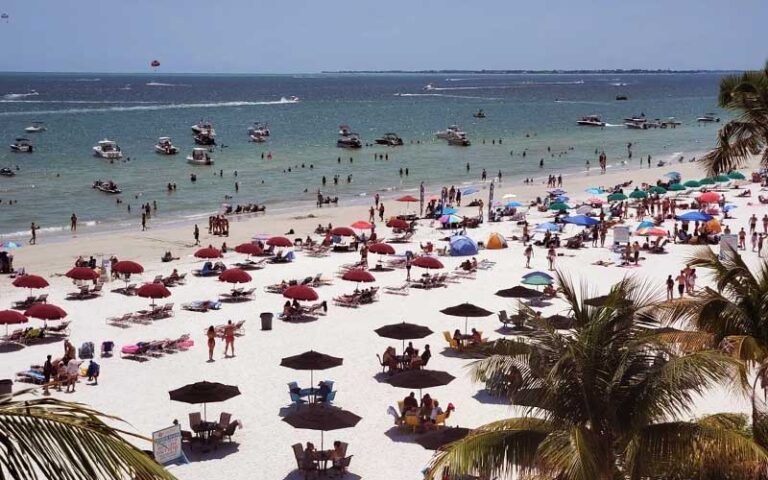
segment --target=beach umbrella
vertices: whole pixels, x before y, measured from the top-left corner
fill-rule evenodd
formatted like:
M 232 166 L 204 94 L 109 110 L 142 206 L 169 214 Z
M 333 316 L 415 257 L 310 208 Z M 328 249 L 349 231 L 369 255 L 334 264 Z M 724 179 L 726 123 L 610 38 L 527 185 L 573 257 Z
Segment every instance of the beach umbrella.
M 116 262 L 112 267 L 112 270 L 120 274 L 128 275 L 133 274 L 139 274 L 143 273 L 144 269 L 139 263 L 132 261 L 124 260 Z
M 418 267 L 428 269 L 440 269 L 444 267 L 442 263 L 437 258 L 424 255 L 425 256 L 418 256 L 412 261 L 412 265 Z
M 393 246 L 389 244 L 382 242 L 371 244 L 368 248 L 370 253 L 389 255 L 395 254 L 395 250 Z
M 713 219 L 705 223 L 706 229 L 708 233 L 720 233 L 722 229 L 720 222 L 716 219 L 713 218 Z
M 223 272 L 218 276 L 219 281 L 236 284 L 237 283 L 246 283 L 251 281 L 252 279 L 251 275 L 247 272 L 241 269 L 237 268 L 229 268 Z
M 222 258 L 222 252 L 218 249 L 210 246 L 208 247 L 202 248 L 196 251 L 193 255 L 197 258 L 207 259 Z
M 714 179 L 716 183 L 725 183 L 730 181 L 731 179 L 728 175 L 722 174 L 720 174 L 716 176 L 715 175 Z
M 570 197 L 563 195 L 561 195 L 554 198 L 554 202 L 565 203 L 567 203 L 570 199 Z
M 607 196 L 607 200 L 610 202 L 621 201 L 627 200 L 628 198 L 625 194 L 618 192 L 619 193 L 614 193 Z
M 43 320 L 59 320 L 64 318 L 68 315 L 63 309 L 55 305 L 47 303 L 35 303 L 24 312 L 25 316 Z
M 223 384 L 215 382 L 202 381 L 186 385 L 177 389 L 169 391 L 170 400 L 193 404 L 204 404 L 204 420 L 207 416 L 207 403 L 216 403 L 225 401 L 234 397 L 240 395 L 239 387 L 235 386 Z
M 703 185 L 712 185 L 716 183 L 715 179 L 712 177 L 707 177 L 700 180 L 699 181 L 700 184 Z
M 437 450 L 451 443 L 455 442 L 464 438 L 472 432 L 472 429 L 461 427 L 447 427 L 434 430 L 419 436 L 415 441 L 424 448 L 428 450 Z
M 659 186 L 654 186 L 649 189 L 650 193 L 662 195 L 667 193 L 667 189 L 663 187 Z
M 395 217 L 389 219 L 386 225 L 391 228 L 396 229 L 402 230 L 406 230 L 410 228 L 410 224 L 406 221 Z
M 636 229 L 648 228 L 656 226 L 655 225 L 655 223 L 651 221 L 647 221 L 647 220 L 639 223 Z
M 554 281 L 553 277 L 543 272 L 537 271 L 525 275 L 522 280 L 521 283 L 528 285 L 540 286 L 547 285 L 553 285 Z
M 365 221 L 359 220 L 361 221 L 357 221 L 352 224 L 351 223 L 351 228 L 357 229 L 366 230 L 373 228 L 373 224 L 370 223 Z
M 714 203 L 719 201 L 721 197 L 719 193 L 713 192 L 705 192 L 698 196 L 697 200 L 702 203 Z
M 736 171 L 728 174 L 729 179 L 738 180 L 743 180 L 746 178 L 745 175 L 737 171 Z
M 597 195 L 604 194 L 605 192 L 602 188 L 596 187 L 590 187 L 585 190 L 585 192 L 593 195 Z
M 681 174 L 678 172 L 673 171 L 665 174 L 664 176 L 673 179 L 679 179 L 681 178 Z
M 341 226 L 343 227 L 336 227 L 332 229 L 331 228 L 330 234 L 334 236 L 339 236 L 352 237 L 356 236 L 355 232 L 349 227 L 345 227 Z
M 698 188 L 702 185 L 701 184 L 699 181 L 694 180 L 689 180 L 682 184 L 686 187 L 691 188 Z
M 93 281 L 99 279 L 99 273 L 92 269 L 88 267 L 74 267 L 68 271 L 65 275 L 67 277 L 74 280 L 87 281 Z
M 463 218 L 453 214 L 449 214 L 447 215 L 443 215 L 439 218 L 439 222 L 443 224 L 455 224 L 463 222 Z
M 669 184 L 668 190 L 671 191 L 682 191 L 686 190 L 686 187 L 683 185 L 679 183 L 674 183 L 670 185 Z
M 28 318 L 20 312 L 12 310 L 2 310 L 0 313 L 0 324 L 5 325 L 6 327 L 6 337 L 8 334 L 8 325 L 15 324 L 19 324 L 28 322 Z
M 575 322 L 573 317 L 564 316 L 564 315 L 555 314 L 545 318 L 544 320 L 551 328 L 558 329 L 568 329 L 573 328 Z
M 520 207 L 522 206 L 522 203 L 521 203 L 517 201 L 510 201 L 505 204 L 505 207 L 509 209 Z
M 390 385 L 400 388 L 419 389 L 419 397 L 422 397 L 421 392 L 423 388 L 432 388 L 446 385 L 452 381 L 455 377 L 446 372 L 422 369 L 414 369 L 401 372 L 394 375 L 387 380 Z
M 570 209 L 570 207 L 566 204 L 562 202 L 557 202 L 550 204 L 549 209 L 549 210 L 556 211 L 561 211 Z
M 471 188 L 467 188 L 462 191 L 462 196 L 468 196 L 473 195 L 479 193 L 480 190 L 478 188 L 470 187 Z
M 325 370 L 339 366 L 343 364 L 343 359 L 311 350 L 300 354 L 281 359 L 280 365 L 295 370 L 310 370 L 310 387 L 314 387 L 313 374 L 314 370 Z
M 635 199 L 643 199 L 648 197 L 647 193 L 638 189 L 635 189 L 634 191 L 630 193 L 629 197 Z
M 406 203 L 417 202 L 420 200 L 419 199 L 411 195 L 406 195 L 396 199 L 396 201 Z
M 285 248 L 293 246 L 293 243 L 288 238 L 280 236 L 275 236 L 269 238 L 266 242 L 267 245 L 272 246 Z
M 338 407 L 311 404 L 292 413 L 283 418 L 283 421 L 294 427 L 299 429 L 318 430 L 321 432 L 321 451 L 323 450 L 324 436 L 324 431 L 329 431 L 354 427 L 362 418 L 351 412 L 342 409 Z
M 565 190 L 558 188 L 554 189 L 553 189 L 546 191 L 551 195 L 556 196 L 566 194 L 564 193 L 568 193 Z
M 559 231 L 560 229 L 559 225 L 549 222 L 538 224 L 535 228 L 536 231 Z
M 487 249 L 500 249 L 507 248 L 507 243 L 503 236 L 497 232 L 493 232 L 489 234 L 489 235 L 486 241 L 485 245 Z
M 313 288 L 306 285 L 294 285 L 288 287 L 283 293 L 283 297 L 290 299 L 293 299 L 301 301 L 316 301 L 319 297 L 317 293 Z
M 587 203 L 591 205 L 601 205 L 605 203 L 605 202 L 606 201 L 601 198 L 597 197 L 591 197 L 587 199 Z
M 151 306 L 155 306 L 154 300 L 156 299 L 169 297 L 171 294 L 170 290 L 161 282 L 157 282 L 153 283 L 147 283 L 138 288 L 136 292 L 137 295 L 143 298 L 151 298 Z
M 342 279 L 346 281 L 357 282 L 358 286 L 356 290 L 359 288 L 359 282 L 368 283 L 375 282 L 375 277 L 369 272 L 365 270 L 361 269 L 351 269 L 342 274 Z
M 403 341 L 403 352 L 405 348 L 404 344 L 405 340 L 409 340 L 425 338 L 433 333 L 433 331 L 427 327 L 419 325 L 403 322 L 384 326 L 374 330 L 380 337 L 395 339 Z
M 543 296 L 543 293 L 537 290 L 536 290 L 521 286 L 516 286 L 514 287 L 497 291 L 495 294 L 496 295 L 503 298 L 524 298 L 528 299 L 533 298 L 537 298 Z
M 43 277 L 36 275 L 29 274 L 25 274 L 17 277 L 12 283 L 13 286 L 20 288 L 39 289 L 44 288 L 49 286 L 49 284 Z
M 676 219 L 682 221 L 708 221 L 715 217 L 712 216 L 703 212 L 696 211 L 692 211 L 676 216 Z
M 451 237 L 449 241 L 450 247 L 450 252 L 451 256 L 465 256 L 476 255 L 478 252 L 478 246 L 476 242 L 467 236 L 461 235 L 456 235 Z
M 4 249 L 8 250 L 21 248 L 23 246 L 17 242 L 11 241 L 5 241 L 0 243 L 0 249 Z
M 236 246 L 234 251 L 241 254 L 252 255 L 260 255 L 263 253 L 263 249 L 258 245 L 254 243 L 243 243 Z
M 734 209 L 738 208 L 738 206 L 733 204 L 727 204 L 723 206 L 723 211 L 728 212 Z
M 493 313 L 483 308 L 467 302 L 443 309 L 440 312 L 446 315 L 465 318 L 465 326 L 464 333 L 467 333 L 468 317 L 478 318 L 485 317 L 492 315 Z
M 444 215 L 450 215 L 454 214 L 458 212 L 458 209 L 457 209 L 453 207 L 443 207 L 437 214 L 438 217 Z
M 661 228 L 655 227 L 648 227 L 637 230 L 636 234 L 640 236 L 655 236 L 662 237 L 667 236 L 667 231 Z
M 584 215 L 577 215 L 573 216 L 568 216 L 563 218 L 563 222 L 581 226 L 591 226 L 596 225 L 600 223 L 597 219 Z

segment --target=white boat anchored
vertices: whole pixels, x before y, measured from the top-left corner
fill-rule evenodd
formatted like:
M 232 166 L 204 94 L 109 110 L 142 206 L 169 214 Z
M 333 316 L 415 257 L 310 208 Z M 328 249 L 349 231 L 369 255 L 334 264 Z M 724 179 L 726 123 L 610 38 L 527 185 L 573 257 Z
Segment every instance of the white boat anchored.
M 47 130 L 47 128 L 45 127 L 43 122 L 35 121 L 29 126 L 25 128 L 25 132 L 30 133 L 39 133 Z
M 455 125 L 451 125 L 445 130 L 436 132 L 436 136 L 437 138 L 445 140 L 451 145 L 458 146 L 469 146 L 472 144 L 467 137 L 465 132 Z
M 346 125 L 341 125 L 339 132 L 340 137 L 337 141 L 337 147 L 341 148 L 356 149 L 362 147 L 362 142 L 360 139 L 358 134 L 351 131 L 350 127 Z
M 596 115 L 590 115 L 581 118 L 583 119 L 577 121 L 577 125 L 584 126 L 603 127 L 607 124 L 602 121 L 600 117 Z
M 155 151 L 160 154 L 167 155 L 174 155 L 178 153 L 179 149 L 173 145 L 170 137 L 160 137 L 155 147 Z
M 194 148 L 191 155 L 187 156 L 187 163 L 194 165 L 205 166 L 209 166 L 214 164 L 214 160 L 210 156 L 208 150 L 204 148 Z
M 702 122 L 706 123 L 719 122 L 721 118 L 717 117 L 714 113 L 707 113 L 697 118 L 697 122 Z
M 248 134 L 252 136 L 252 135 L 256 135 L 264 137 L 268 137 L 271 134 L 267 124 L 265 123 L 263 124 L 259 122 L 255 122 L 252 126 L 248 128 Z
M 200 120 L 197 124 L 191 126 L 191 129 L 194 134 L 206 133 L 212 136 L 215 136 L 215 130 L 210 122 Z
M 10 145 L 11 151 L 19 153 L 32 153 L 34 149 L 33 145 L 32 145 L 28 139 L 24 138 L 16 138 L 14 143 Z
M 102 192 L 110 194 L 120 194 L 122 191 L 114 181 L 110 180 L 98 180 L 93 183 L 92 188 L 93 188 Z
M 117 143 L 107 139 L 103 139 L 105 140 L 99 141 L 97 145 L 93 147 L 94 155 L 98 157 L 111 160 L 120 159 L 123 157 L 122 151 Z

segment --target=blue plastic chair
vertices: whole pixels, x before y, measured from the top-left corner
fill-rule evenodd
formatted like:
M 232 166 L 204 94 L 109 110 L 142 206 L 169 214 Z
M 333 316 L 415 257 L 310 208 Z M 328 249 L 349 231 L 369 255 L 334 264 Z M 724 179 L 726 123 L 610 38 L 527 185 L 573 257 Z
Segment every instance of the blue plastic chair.
M 290 395 L 291 401 L 297 408 L 302 404 L 306 403 L 306 401 L 301 398 L 300 395 L 292 392 L 290 392 Z
M 337 393 L 336 391 L 332 391 L 327 395 L 325 403 L 330 404 L 334 401 L 336 393 Z
M 298 383 L 294 381 L 292 382 L 290 382 L 287 384 L 289 388 L 289 390 L 298 389 Z
M 331 391 L 333 390 L 334 382 L 335 381 L 325 380 L 322 383 L 326 384 Z

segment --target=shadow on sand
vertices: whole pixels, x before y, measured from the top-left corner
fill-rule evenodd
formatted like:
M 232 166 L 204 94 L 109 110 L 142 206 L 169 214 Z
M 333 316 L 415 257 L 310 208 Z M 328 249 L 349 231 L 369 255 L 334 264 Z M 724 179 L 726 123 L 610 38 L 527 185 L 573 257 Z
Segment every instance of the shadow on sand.
M 492 395 L 487 389 L 481 389 L 476 392 L 473 396 L 474 399 L 483 404 L 508 405 L 512 403 L 508 400 L 501 396 L 496 395 Z

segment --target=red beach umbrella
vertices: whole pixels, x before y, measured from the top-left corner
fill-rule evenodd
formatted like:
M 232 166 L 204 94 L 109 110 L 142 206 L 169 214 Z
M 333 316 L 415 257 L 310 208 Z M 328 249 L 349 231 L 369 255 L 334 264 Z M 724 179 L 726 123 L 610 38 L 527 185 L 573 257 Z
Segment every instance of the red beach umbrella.
M 719 194 L 715 192 L 706 192 L 698 196 L 698 200 L 703 203 L 714 203 L 719 201 L 720 199 L 720 194 Z
M 330 231 L 331 235 L 338 236 L 345 236 L 349 237 L 351 236 L 355 236 L 355 232 L 350 228 L 348 227 L 335 227 Z
M 357 282 L 373 282 L 377 279 L 369 272 L 365 270 L 359 269 L 351 269 L 344 273 L 342 277 L 343 280 Z
M 358 229 L 365 230 L 373 228 L 373 226 L 371 223 L 364 221 L 360 220 L 362 221 L 357 221 L 352 224 L 351 227 L 355 229 Z
M 33 305 L 24 312 L 24 316 L 45 320 L 59 320 L 65 318 L 68 314 L 61 308 L 52 304 L 37 303 Z
M 235 252 L 248 255 L 260 255 L 263 253 L 263 249 L 258 245 L 254 243 L 244 243 L 235 247 Z
M 407 195 L 396 199 L 396 201 L 401 202 L 407 202 L 407 203 L 420 201 L 419 200 L 419 199 L 411 195 Z
M 144 269 L 139 263 L 132 261 L 123 260 L 125 261 L 118 261 L 112 266 L 112 270 L 120 274 L 139 274 L 143 273 Z
M 21 313 L 17 311 L 11 310 L 4 310 L 0 312 L 0 324 L 6 325 L 6 336 L 8 333 L 8 324 L 15 324 L 26 323 L 29 319 Z
M 99 274 L 95 270 L 88 267 L 74 267 L 67 272 L 65 276 L 74 280 L 89 281 L 97 280 L 99 278 Z
M 391 228 L 396 229 L 404 230 L 410 228 L 410 224 L 407 221 L 393 217 L 387 222 L 387 226 Z
M 221 251 L 213 247 L 209 246 L 209 247 L 199 249 L 195 252 L 194 256 L 197 258 L 208 259 L 221 258 L 222 256 Z
M 395 249 L 392 245 L 385 243 L 381 242 L 379 243 L 374 243 L 368 247 L 369 252 L 376 254 L 381 254 L 390 255 L 395 254 Z
M 415 266 L 428 269 L 440 269 L 444 267 L 443 265 L 437 258 L 428 256 L 420 256 L 413 259 L 412 265 Z
M 253 279 L 250 274 L 243 270 L 238 268 L 229 268 L 219 275 L 219 280 L 223 282 L 232 283 L 245 283 L 249 282 Z
M 287 288 L 283 293 L 283 297 L 302 301 L 315 301 L 319 299 L 317 292 L 312 288 L 308 286 L 304 285 L 295 285 Z
M 293 246 L 293 243 L 288 238 L 280 236 L 276 236 L 268 239 L 266 244 L 270 246 L 281 247 L 285 248 Z
M 17 277 L 11 284 L 16 287 L 23 288 L 38 289 L 48 287 L 49 283 L 42 277 L 37 275 L 28 274 Z
M 154 283 L 147 283 L 141 286 L 137 291 L 137 295 L 143 298 L 148 298 L 152 299 L 151 305 L 154 306 L 154 300 L 160 298 L 168 298 L 171 294 L 170 290 L 163 284 L 159 282 Z

